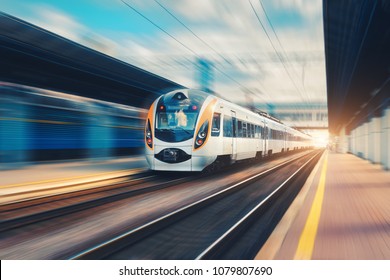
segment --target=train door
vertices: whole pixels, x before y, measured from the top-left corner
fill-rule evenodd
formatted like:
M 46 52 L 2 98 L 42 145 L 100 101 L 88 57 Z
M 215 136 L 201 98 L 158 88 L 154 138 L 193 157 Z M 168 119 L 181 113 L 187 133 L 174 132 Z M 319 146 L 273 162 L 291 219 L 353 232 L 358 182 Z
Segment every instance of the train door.
M 264 121 L 263 134 L 263 152 L 264 150 L 263 154 L 264 156 L 268 155 L 268 129 L 266 121 Z
M 236 113 L 235 111 L 231 111 L 232 123 L 232 138 L 231 136 L 232 142 L 232 160 L 236 160 L 237 158 L 237 124 Z
M 287 131 L 288 130 L 284 129 L 283 134 L 283 141 L 284 151 L 286 152 L 288 148 L 287 141 Z

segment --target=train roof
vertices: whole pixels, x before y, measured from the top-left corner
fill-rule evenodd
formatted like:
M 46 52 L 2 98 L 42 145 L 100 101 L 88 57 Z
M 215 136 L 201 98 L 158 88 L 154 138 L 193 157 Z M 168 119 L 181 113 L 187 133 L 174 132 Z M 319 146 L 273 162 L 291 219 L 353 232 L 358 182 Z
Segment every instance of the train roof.
M 264 117 L 268 120 L 272 121 L 272 122 L 280 124 L 290 129 L 300 133 L 309 137 L 311 137 L 311 136 L 293 127 L 289 126 L 285 124 L 280 120 L 270 115 L 266 112 L 256 109 L 252 110 L 246 107 L 239 105 L 227 100 L 209 93 L 196 89 L 178 89 L 170 92 L 186 92 L 190 93 L 193 92 L 195 93 L 204 95 L 206 97 L 211 97 L 215 98 L 219 101 L 232 107 L 245 112 L 252 115 L 253 117 L 258 116 Z

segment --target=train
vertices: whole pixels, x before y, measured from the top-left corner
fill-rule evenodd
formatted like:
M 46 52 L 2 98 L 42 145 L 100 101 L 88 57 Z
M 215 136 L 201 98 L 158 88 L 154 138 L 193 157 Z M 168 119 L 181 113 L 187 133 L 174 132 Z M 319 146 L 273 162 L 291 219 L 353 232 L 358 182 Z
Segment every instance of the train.
M 153 102 L 148 112 L 145 127 L 145 155 L 151 170 L 160 171 L 201 171 L 210 170 L 239 161 L 268 157 L 274 154 L 312 147 L 312 139 L 309 135 L 288 126 L 276 119 L 262 112 L 256 112 L 202 91 L 194 89 L 182 89 L 172 91 L 162 95 Z
M 9 83 L 0 81 L 0 163 L 27 162 L 96 158 L 124 157 L 134 154 L 142 154 L 144 146 L 144 120 L 147 113 L 146 109 L 128 106 L 90 99 L 65 93 Z

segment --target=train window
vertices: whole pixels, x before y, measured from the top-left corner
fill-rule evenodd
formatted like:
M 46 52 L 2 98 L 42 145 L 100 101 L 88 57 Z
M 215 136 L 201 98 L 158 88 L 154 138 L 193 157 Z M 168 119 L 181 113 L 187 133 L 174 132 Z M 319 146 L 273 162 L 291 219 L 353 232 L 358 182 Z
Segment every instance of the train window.
M 212 124 L 211 136 L 219 136 L 220 134 L 220 113 L 214 113 L 213 117 Z
M 255 128 L 254 124 L 251 124 L 251 138 L 254 138 L 255 136 Z
M 242 134 L 244 135 L 241 135 L 245 138 L 248 137 L 247 132 L 247 124 L 248 123 L 244 122 L 242 124 Z
M 232 118 L 229 116 L 225 115 L 224 117 L 223 124 L 223 136 L 226 137 L 232 137 L 233 135 L 233 125 Z
M 237 137 L 237 120 L 234 116 L 232 119 L 233 129 L 233 137 Z
M 243 137 L 243 134 L 242 121 L 238 120 L 238 130 L 237 137 Z

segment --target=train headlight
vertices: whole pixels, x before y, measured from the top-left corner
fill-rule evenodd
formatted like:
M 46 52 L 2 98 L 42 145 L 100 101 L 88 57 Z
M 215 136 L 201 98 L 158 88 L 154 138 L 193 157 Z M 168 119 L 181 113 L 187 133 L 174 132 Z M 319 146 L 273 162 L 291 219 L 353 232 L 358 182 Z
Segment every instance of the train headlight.
M 195 141 L 194 146 L 195 144 L 195 149 L 196 149 L 202 146 L 207 138 L 208 128 L 209 123 L 207 119 L 200 128 L 197 134 L 196 135 Z
M 153 139 L 152 135 L 151 130 L 150 120 L 148 119 L 147 121 L 145 135 L 145 140 L 148 147 L 151 148 L 153 147 Z
M 198 133 L 198 138 L 203 139 L 206 137 L 206 133 L 203 131 Z

